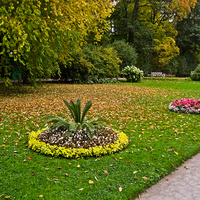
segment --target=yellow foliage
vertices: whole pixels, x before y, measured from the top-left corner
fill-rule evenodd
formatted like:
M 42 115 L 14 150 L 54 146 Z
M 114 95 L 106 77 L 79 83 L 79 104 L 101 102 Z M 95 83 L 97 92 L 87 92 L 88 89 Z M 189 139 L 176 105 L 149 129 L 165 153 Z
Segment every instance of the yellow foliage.
M 38 135 L 44 130 L 39 130 L 36 132 L 31 132 L 29 136 L 28 147 L 33 150 L 40 153 L 53 156 L 55 157 L 62 156 L 68 158 L 91 157 L 89 156 L 98 156 L 106 154 L 111 154 L 123 149 L 124 148 L 128 145 L 128 137 L 124 133 L 117 131 L 116 131 L 119 135 L 119 137 L 114 143 L 110 145 L 102 146 L 90 147 L 89 149 L 79 148 L 72 148 L 59 147 L 56 145 L 51 145 L 47 143 L 43 142 L 42 142 L 38 139 Z
M 176 44 L 175 40 L 171 37 L 163 37 L 163 39 L 162 40 L 154 39 L 155 43 L 156 41 L 156 47 L 155 45 L 154 49 L 157 55 L 156 59 L 159 64 L 159 66 L 163 66 L 167 64 L 172 58 L 176 57 L 179 53 L 179 49 L 176 45 Z
M 55 9 L 55 11 L 59 10 L 58 14 L 63 16 L 62 17 L 62 25 L 69 30 L 74 30 L 78 33 L 85 39 L 85 35 L 86 37 L 90 32 L 94 32 L 96 40 L 100 40 L 101 36 L 102 36 L 103 32 L 109 28 L 109 22 L 106 20 L 107 16 L 108 18 L 113 10 L 112 4 L 111 6 L 109 0 L 102 1 L 104 0 L 92 1 L 94 0 L 85 1 L 87 0 L 68 0 L 66 4 L 63 0 L 59 7 L 60 8 Z
M 179 48 L 177 47 L 174 39 L 178 33 L 174 26 L 178 20 L 182 20 L 187 14 L 191 12 L 191 8 L 194 8 L 198 0 L 183 0 L 161 1 L 155 1 L 145 0 L 140 2 L 140 7 L 138 13 L 138 20 L 147 26 L 153 28 L 155 32 L 154 38 L 155 44 L 154 50 L 155 52 L 153 56 L 154 63 L 157 67 L 161 67 L 169 63 L 168 62 L 179 54 Z
M 165 22 L 160 23 L 159 25 L 155 24 L 153 27 L 155 31 L 155 39 L 154 37 L 155 44 L 154 49 L 155 53 L 154 58 L 154 64 L 158 66 L 156 67 L 161 67 L 169 63 L 170 60 L 179 55 L 179 49 L 176 45 L 175 38 L 178 33 L 176 29 L 174 28 L 170 22 L 165 21 Z
M 8 71 L 12 71 L 12 66 L 6 66 L 5 63 L 10 57 L 14 57 L 14 60 L 22 63 L 34 77 L 45 75 L 49 75 L 58 70 L 59 71 L 58 60 L 62 62 L 69 53 L 71 49 L 78 49 L 87 41 L 87 37 L 92 33 L 96 41 L 100 40 L 105 30 L 109 29 L 109 23 L 107 20 L 113 10 L 113 6 L 111 5 L 109 0 L 95 0 L 97 1 L 89 0 L 57 0 L 33 1 L 21 0 L 20 3 L 13 0 L 4 0 L 0 2 L 1 11 L 0 22 L 0 34 L 2 37 L 2 41 L 0 44 L 0 54 L 2 54 L 0 65 L 0 70 L 3 65 Z M 10 52 L 14 54 L 11 56 Z
M 174 9 L 179 17 L 179 19 L 181 19 L 187 15 L 187 14 L 191 12 L 191 8 L 194 8 L 197 2 L 197 0 L 173 0 L 172 3 L 171 7 L 173 11 Z

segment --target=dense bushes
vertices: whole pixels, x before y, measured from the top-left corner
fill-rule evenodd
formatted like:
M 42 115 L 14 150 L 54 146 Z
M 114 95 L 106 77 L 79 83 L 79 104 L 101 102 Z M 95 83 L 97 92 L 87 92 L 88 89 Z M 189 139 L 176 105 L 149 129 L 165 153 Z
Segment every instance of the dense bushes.
M 195 69 L 195 70 L 191 72 L 191 76 L 190 74 L 192 80 L 195 81 L 200 81 L 200 63 Z
M 94 45 L 91 44 L 86 46 L 81 50 L 77 51 L 72 51 L 72 52 L 69 56 L 66 63 L 64 63 L 60 64 L 61 72 L 61 78 L 67 80 L 72 79 L 73 82 L 77 80 L 81 81 L 82 82 L 87 82 L 93 77 L 100 79 L 118 77 L 119 71 L 119 65 L 122 61 L 118 58 L 117 53 L 112 47 L 106 47 Z
M 123 40 L 118 40 L 120 41 L 115 41 L 112 45 L 112 46 L 117 52 L 118 57 L 122 60 L 122 63 L 120 65 L 120 71 L 124 69 L 127 66 L 136 65 L 137 61 L 137 58 L 138 56 L 134 47 L 133 47 L 128 43 Z
M 135 65 L 137 61 L 137 54 L 134 48 L 123 40 L 119 40 L 121 41 L 116 41 L 112 44 L 105 46 L 100 46 L 91 44 L 84 46 L 81 50 L 77 51 L 71 51 L 72 53 L 66 57 L 67 63 L 60 65 L 61 71 L 61 78 L 67 80 L 71 79 L 74 83 L 77 79 L 79 82 L 88 83 L 92 82 L 95 83 L 99 83 L 99 80 L 107 80 L 104 78 L 116 78 L 125 67 Z
M 189 77 L 191 72 L 192 71 L 197 67 L 198 63 L 197 59 L 194 54 L 190 53 L 192 52 L 187 51 L 184 55 L 179 55 L 176 59 L 178 62 L 178 64 L 176 76 L 183 77 Z
M 84 57 L 87 61 L 91 63 L 93 66 L 91 70 L 89 75 L 98 77 L 99 78 L 110 78 L 117 77 L 119 73 L 119 63 L 121 63 L 121 61 L 118 57 L 117 52 L 111 47 L 107 47 L 91 45 L 88 45 L 83 49 Z
M 67 82 L 67 81 L 72 80 L 74 83 L 76 80 L 87 81 L 88 79 L 88 75 L 90 72 L 93 66 L 93 65 L 84 58 L 84 54 L 82 50 L 72 50 L 71 53 L 66 56 L 66 59 L 67 61 L 63 63 L 60 63 L 60 73 L 53 77 L 51 78 L 60 78 Z

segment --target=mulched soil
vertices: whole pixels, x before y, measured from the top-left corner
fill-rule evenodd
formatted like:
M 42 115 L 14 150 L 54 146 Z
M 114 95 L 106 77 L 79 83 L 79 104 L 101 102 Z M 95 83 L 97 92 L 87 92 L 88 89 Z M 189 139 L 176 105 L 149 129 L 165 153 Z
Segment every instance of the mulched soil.
M 80 130 L 75 132 L 73 132 L 68 136 L 66 136 L 65 131 L 65 130 L 60 129 L 57 128 L 53 129 L 47 129 L 42 132 L 39 136 L 39 140 L 43 142 L 48 143 L 51 145 L 56 145 L 60 147 L 73 148 L 85 148 L 87 149 L 91 147 L 100 146 L 104 146 L 112 144 L 116 141 L 119 137 L 118 133 L 117 133 L 111 129 L 107 128 L 103 128 L 100 130 L 94 130 L 93 137 L 89 138 L 87 134 L 84 130 Z

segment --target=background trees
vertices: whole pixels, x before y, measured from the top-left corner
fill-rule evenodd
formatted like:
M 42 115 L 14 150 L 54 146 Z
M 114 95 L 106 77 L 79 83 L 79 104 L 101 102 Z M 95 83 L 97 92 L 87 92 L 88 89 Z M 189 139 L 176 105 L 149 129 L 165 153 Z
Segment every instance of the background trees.
M 173 73 L 179 76 L 189 76 L 191 71 L 193 71 L 200 61 L 199 50 L 200 41 L 199 0 L 158 0 L 154 1 L 150 0 L 123 0 L 115 1 L 115 6 L 112 5 L 110 0 L 40 0 L 33 0 L 29 1 L 21 0 L 16 1 L 12 0 L 1 0 L 0 6 L 0 74 L 5 83 L 9 83 L 9 77 L 22 78 L 24 82 L 30 82 L 35 83 L 36 78 L 53 77 L 55 74 L 60 75 L 66 79 L 73 79 L 78 78 L 86 82 L 89 76 L 109 77 L 118 76 L 120 71 L 128 65 L 135 65 L 143 71 L 146 76 L 152 71 L 161 71 L 167 73 Z
M 199 54 L 200 52 L 200 23 L 200 4 L 199 6 L 200 1 L 198 0 L 197 4 L 196 5 L 187 16 L 177 23 L 176 28 L 178 32 L 176 39 L 177 46 L 178 46 L 180 50 L 180 54 L 176 59 L 178 62 L 179 66 L 177 70 L 177 75 L 181 76 L 185 76 L 187 75 L 196 68 L 200 60 Z
M 135 47 L 138 54 L 138 60 L 137 64 L 140 68 L 144 70 L 146 74 L 153 70 L 158 70 L 165 69 L 169 62 L 178 56 L 180 52 L 179 51 L 180 49 L 176 42 L 176 37 L 178 34 L 177 25 L 183 20 L 187 17 L 192 14 L 195 9 L 198 5 L 196 5 L 196 0 L 188 1 L 190 0 L 180 1 L 170 0 L 162 1 L 158 0 L 158 1 L 147 0 L 141 1 L 137 0 L 133 0 L 127 1 L 121 0 L 117 4 L 113 13 L 111 19 L 113 23 L 114 29 L 112 37 L 115 39 L 124 39 Z

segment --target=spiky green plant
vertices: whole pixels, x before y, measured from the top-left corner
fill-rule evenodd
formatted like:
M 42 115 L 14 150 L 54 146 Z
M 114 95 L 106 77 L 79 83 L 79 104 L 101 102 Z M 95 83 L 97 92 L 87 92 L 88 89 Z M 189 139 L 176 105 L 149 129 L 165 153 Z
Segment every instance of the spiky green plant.
M 100 129 L 102 125 L 106 126 L 108 126 L 104 124 L 100 124 L 100 122 L 105 122 L 105 119 L 101 117 L 97 117 L 89 121 L 87 121 L 87 119 L 86 115 L 92 105 L 92 102 L 90 101 L 87 102 L 83 110 L 82 115 L 81 112 L 81 100 L 79 99 L 78 98 L 76 103 L 70 100 L 69 104 L 66 100 L 63 100 L 65 104 L 68 108 L 69 109 L 72 116 L 72 118 L 68 117 L 70 116 L 66 116 L 67 118 L 67 120 L 59 116 L 56 116 L 50 115 L 43 117 L 46 118 L 45 124 L 52 124 L 50 128 L 52 129 L 59 128 L 63 130 L 65 130 L 65 134 L 69 136 L 72 132 L 75 132 L 81 130 L 87 134 L 89 138 L 92 138 L 95 129 Z

